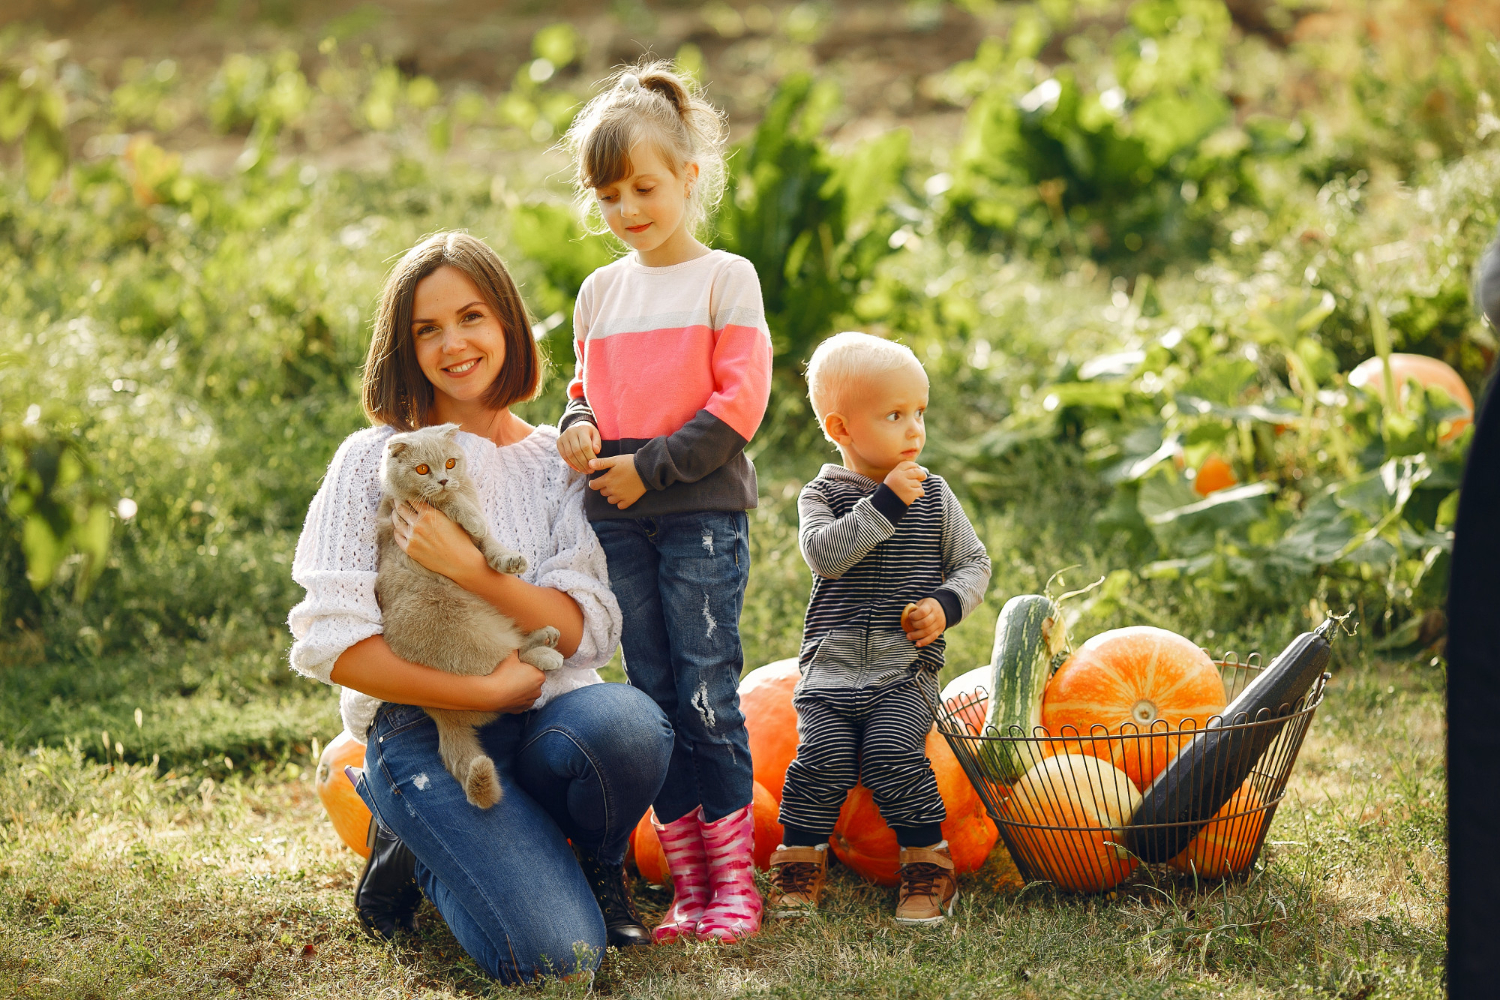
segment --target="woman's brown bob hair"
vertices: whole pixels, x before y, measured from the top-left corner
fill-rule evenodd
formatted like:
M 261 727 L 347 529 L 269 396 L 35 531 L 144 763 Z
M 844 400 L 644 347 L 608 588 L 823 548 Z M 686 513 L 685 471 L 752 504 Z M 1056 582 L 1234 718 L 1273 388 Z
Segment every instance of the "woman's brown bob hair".
M 405 431 L 425 426 L 435 391 L 416 360 L 412 328 L 415 290 L 419 282 L 443 266 L 452 266 L 468 276 L 497 315 L 505 336 L 505 362 L 484 400 L 487 406 L 497 410 L 534 397 L 541 378 L 543 363 L 531 332 L 532 323 L 518 291 L 499 256 L 482 241 L 464 232 L 439 232 L 425 238 L 402 257 L 386 277 L 362 378 L 362 403 L 369 420 Z

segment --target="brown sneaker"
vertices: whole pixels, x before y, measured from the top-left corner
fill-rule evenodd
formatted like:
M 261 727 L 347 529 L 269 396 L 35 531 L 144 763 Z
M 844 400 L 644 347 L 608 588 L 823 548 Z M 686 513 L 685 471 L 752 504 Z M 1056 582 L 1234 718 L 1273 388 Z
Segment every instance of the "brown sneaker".
M 936 848 L 905 848 L 900 851 L 900 887 L 895 919 L 898 924 L 923 926 L 939 924 L 954 911 L 958 896 L 953 860 L 948 845 L 944 842 Z
M 774 918 L 803 916 L 816 911 L 826 878 L 828 862 L 828 845 L 790 847 L 780 846 L 770 857 L 772 891 L 768 901 L 768 914 Z

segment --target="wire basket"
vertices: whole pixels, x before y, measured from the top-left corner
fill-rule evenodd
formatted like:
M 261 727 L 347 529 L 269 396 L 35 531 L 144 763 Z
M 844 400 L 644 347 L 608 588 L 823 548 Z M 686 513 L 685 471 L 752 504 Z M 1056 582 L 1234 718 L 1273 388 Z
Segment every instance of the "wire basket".
M 1233 724 L 1215 716 L 1201 726 L 1189 719 L 1176 729 L 1160 718 L 1145 728 L 1128 721 L 1115 733 L 1096 725 L 1085 735 L 1068 726 L 1055 735 L 1038 725 L 1031 735 L 1012 725 L 1005 734 L 983 724 L 989 693 L 981 686 L 933 707 L 938 729 L 949 744 L 995 823 L 1022 877 L 1081 892 L 1106 892 L 1144 871 L 1166 867 L 1212 880 L 1248 872 L 1258 856 L 1329 675 L 1325 673 L 1288 710 Z M 1227 774 L 1246 777 L 1211 820 L 1128 825 L 1143 790 L 1192 741 L 1211 727 L 1231 735 L 1244 760 L 1222 759 L 1196 771 L 1196 788 L 1186 782 L 1164 786 L 1169 816 L 1178 814 L 1175 805 L 1214 791 L 1209 785 Z M 1228 703 L 1264 668 L 1258 653 L 1242 661 L 1232 652 L 1216 660 Z M 1161 844 L 1187 846 L 1169 858 L 1141 856 L 1161 853 Z M 1243 748 L 1265 746 L 1254 761 Z

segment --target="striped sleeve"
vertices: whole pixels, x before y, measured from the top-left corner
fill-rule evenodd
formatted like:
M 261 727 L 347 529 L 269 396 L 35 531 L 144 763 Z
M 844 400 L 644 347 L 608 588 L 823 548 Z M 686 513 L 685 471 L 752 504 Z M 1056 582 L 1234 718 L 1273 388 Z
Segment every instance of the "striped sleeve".
M 837 579 L 854 566 L 877 545 L 892 536 L 896 526 L 878 509 L 870 497 L 861 498 L 846 515 L 836 517 L 829 501 L 814 484 L 807 484 L 799 495 L 800 551 L 814 574 L 827 579 Z
M 944 583 L 930 595 L 942 605 L 950 628 L 973 612 L 982 601 L 991 577 L 991 562 L 984 547 L 957 498 L 944 482 L 943 486 L 944 518 L 942 544 Z

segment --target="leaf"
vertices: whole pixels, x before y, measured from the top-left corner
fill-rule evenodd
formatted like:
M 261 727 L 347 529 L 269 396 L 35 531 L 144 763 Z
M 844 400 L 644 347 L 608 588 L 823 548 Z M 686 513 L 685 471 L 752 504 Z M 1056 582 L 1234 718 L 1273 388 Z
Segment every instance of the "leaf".
M 39 591 L 52 582 L 65 554 L 61 541 L 54 534 L 46 519 L 38 514 L 30 514 L 23 523 L 22 534 L 22 550 L 26 561 L 27 577 L 33 589 Z

